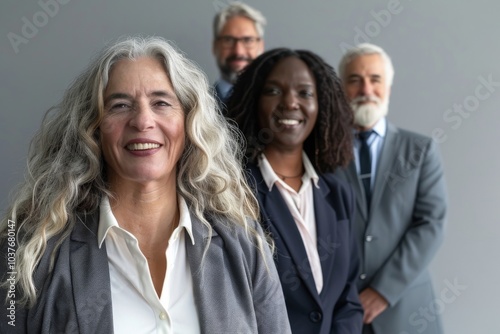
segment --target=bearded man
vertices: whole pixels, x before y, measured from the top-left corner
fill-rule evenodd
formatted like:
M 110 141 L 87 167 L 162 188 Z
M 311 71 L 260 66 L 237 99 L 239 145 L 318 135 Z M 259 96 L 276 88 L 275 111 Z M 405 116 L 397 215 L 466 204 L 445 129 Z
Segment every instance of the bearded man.
M 428 267 L 442 242 L 447 208 L 447 197 L 442 165 L 437 147 L 431 138 L 396 127 L 386 120 L 394 71 L 391 60 L 384 50 L 372 44 L 362 44 L 346 52 L 339 64 L 339 71 L 345 93 L 354 113 L 354 161 L 345 169 L 337 171 L 338 175 L 350 182 L 355 190 L 357 199 L 354 227 L 359 242 L 361 258 L 361 271 L 358 282 L 361 303 L 364 309 L 364 323 L 363 334 L 405 334 L 414 333 L 439 334 L 443 333 L 439 315 L 441 311 L 436 302 Z
M 225 110 L 225 104 L 228 100 L 234 84 L 240 72 L 254 59 L 264 52 L 264 27 L 266 24 L 266 19 L 259 11 L 241 2 L 235 1 L 223 9 L 214 17 L 213 28 L 214 37 L 212 51 L 217 63 L 221 77 L 214 85 L 215 93 L 222 110 Z

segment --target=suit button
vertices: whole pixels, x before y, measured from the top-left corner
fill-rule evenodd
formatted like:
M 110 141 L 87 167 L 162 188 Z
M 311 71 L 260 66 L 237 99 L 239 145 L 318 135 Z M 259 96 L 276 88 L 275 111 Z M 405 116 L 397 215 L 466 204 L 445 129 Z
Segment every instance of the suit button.
M 369 235 L 368 236 L 367 235 L 365 239 L 366 241 L 367 242 L 371 242 L 373 240 L 373 236 Z
M 322 319 L 322 314 L 320 312 L 314 311 L 310 313 L 310 319 L 311 321 L 316 323 L 321 321 Z
M 358 277 L 362 280 L 366 279 L 367 275 L 364 273 L 363 273 Z

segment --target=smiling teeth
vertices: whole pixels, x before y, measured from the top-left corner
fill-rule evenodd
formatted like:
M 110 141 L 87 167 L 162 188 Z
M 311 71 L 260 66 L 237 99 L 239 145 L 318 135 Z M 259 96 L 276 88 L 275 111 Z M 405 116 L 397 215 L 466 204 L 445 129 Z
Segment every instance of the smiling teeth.
M 151 143 L 135 143 L 126 146 L 128 150 L 136 151 L 139 150 L 145 150 L 152 149 L 160 147 L 160 145 L 159 144 Z
M 300 122 L 298 120 L 288 119 L 282 119 L 278 120 L 278 123 L 285 125 L 298 125 Z

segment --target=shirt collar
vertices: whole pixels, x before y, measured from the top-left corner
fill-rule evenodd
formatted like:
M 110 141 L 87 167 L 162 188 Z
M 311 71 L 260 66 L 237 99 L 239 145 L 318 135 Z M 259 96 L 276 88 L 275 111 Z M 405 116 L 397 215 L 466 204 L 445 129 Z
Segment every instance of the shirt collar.
M 279 182 L 286 185 L 282 179 L 275 173 L 265 155 L 263 153 L 259 156 L 258 163 L 264 180 L 270 192 L 271 191 L 275 183 Z M 303 163 L 305 172 L 301 180 L 306 180 L 311 179 L 316 187 L 319 188 L 318 181 L 319 177 L 310 161 L 305 152 L 302 152 Z
M 182 230 L 182 228 L 185 228 L 191 240 L 193 246 L 195 244 L 195 240 L 193 234 L 192 227 L 192 223 L 190 213 L 187 204 L 182 196 L 178 195 L 179 217 L 179 225 L 174 231 L 172 236 L 177 239 Z
M 97 238 L 99 248 L 101 248 L 103 243 L 107 236 L 110 229 L 114 227 L 114 228 L 118 228 L 123 230 L 119 225 L 111 209 L 108 197 L 104 195 L 101 201 L 100 208 L 99 224 Z M 195 241 L 192 230 L 192 223 L 188 207 L 183 197 L 178 195 L 179 217 L 179 225 L 174 231 L 171 237 L 174 240 L 178 238 L 180 233 L 184 227 L 187 231 L 193 245 L 195 244 Z
M 220 78 L 217 82 L 217 86 L 221 94 L 225 97 L 228 95 L 233 86 L 234 85 L 227 81 L 222 78 Z
M 385 136 L 387 128 L 387 122 L 385 117 L 383 117 L 377 122 L 373 128 L 373 131 L 379 136 L 383 138 Z

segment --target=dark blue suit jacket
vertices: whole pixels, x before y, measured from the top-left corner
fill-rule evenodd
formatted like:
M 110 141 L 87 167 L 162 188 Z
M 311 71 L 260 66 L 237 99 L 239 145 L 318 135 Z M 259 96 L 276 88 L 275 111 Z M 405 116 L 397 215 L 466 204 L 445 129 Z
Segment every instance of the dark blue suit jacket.
M 216 82 L 213 87 L 215 92 L 215 97 L 218 104 L 219 108 L 224 115 L 227 113 L 227 104 L 229 100 L 230 96 L 232 92 L 232 88 L 228 93 L 224 94 L 221 89 L 219 82 Z
M 254 165 L 247 166 L 252 177 L 249 183 L 255 186 L 260 207 L 261 219 L 264 229 L 271 233 L 277 249 L 275 260 L 282 285 L 292 332 L 302 334 L 325 333 L 346 334 L 361 333 L 363 312 L 360 304 L 356 287 L 359 264 L 357 246 L 352 229 L 352 222 L 355 202 L 353 192 L 348 184 L 331 174 L 319 175 L 319 189 L 313 186 L 314 206 L 317 229 L 318 251 L 322 268 L 324 285 L 320 294 L 317 292 L 304 245 L 300 234 L 293 218 L 277 187 L 269 190 L 258 167 Z

